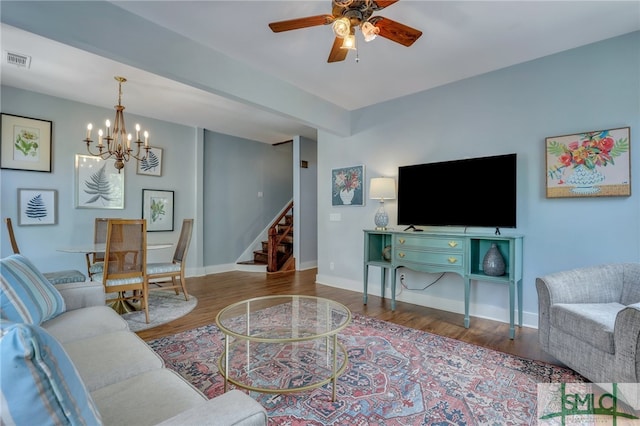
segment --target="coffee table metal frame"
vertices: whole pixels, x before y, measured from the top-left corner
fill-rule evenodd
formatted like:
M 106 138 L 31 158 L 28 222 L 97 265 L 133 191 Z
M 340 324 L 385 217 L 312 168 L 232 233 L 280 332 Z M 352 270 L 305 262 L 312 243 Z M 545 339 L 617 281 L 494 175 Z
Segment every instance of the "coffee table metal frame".
M 216 323 L 224 336 L 225 348 L 218 361 L 219 369 L 224 377 L 224 391 L 226 392 L 229 381 L 237 386 L 248 390 L 267 393 L 286 393 L 302 391 L 322 386 L 327 383 L 332 382 L 332 401 L 336 400 L 336 380 L 346 369 L 348 359 L 346 350 L 342 344 L 337 341 L 338 333 L 346 327 L 351 322 L 351 312 L 346 306 L 331 300 L 314 296 L 290 295 L 274 295 L 254 298 L 238 302 L 230 305 L 221 310 L 216 317 Z M 245 342 L 246 371 L 250 371 L 250 343 L 255 342 L 269 344 L 291 344 L 321 339 L 325 338 L 326 354 L 331 357 L 331 372 L 328 377 L 300 387 L 276 388 L 266 388 L 250 384 L 229 376 L 229 356 L 231 347 Z M 314 301 L 325 305 L 327 312 L 327 323 L 325 329 L 321 332 L 313 331 L 306 329 L 296 329 L 296 334 L 285 337 L 273 337 L 279 333 L 266 333 L 251 334 L 252 305 L 263 306 L 265 302 L 272 302 L 277 305 L 277 299 L 281 299 L 280 303 L 292 303 L 296 300 Z M 232 319 L 227 317 L 231 312 L 238 313 L 238 309 L 244 305 L 244 314 L 246 321 L 246 328 L 242 330 L 234 330 L 225 325 L 225 320 Z M 336 311 L 345 317 L 340 323 L 333 325 L 330 319 L 331 313 Z M 338 366 L 338 349 L 342 355 L 342 363 Z

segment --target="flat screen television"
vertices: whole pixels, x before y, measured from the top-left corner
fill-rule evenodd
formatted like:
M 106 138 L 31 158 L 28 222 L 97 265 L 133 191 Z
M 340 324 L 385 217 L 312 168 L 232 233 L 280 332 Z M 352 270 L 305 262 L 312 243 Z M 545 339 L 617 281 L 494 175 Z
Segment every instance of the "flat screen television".
M 398 178 L 398 224 L 406 226 L 449 226 L 511 228 L 516 228 L 516 183 L 517 157 L 515 153 L 503 155 L 403 166 L 399 167 Z

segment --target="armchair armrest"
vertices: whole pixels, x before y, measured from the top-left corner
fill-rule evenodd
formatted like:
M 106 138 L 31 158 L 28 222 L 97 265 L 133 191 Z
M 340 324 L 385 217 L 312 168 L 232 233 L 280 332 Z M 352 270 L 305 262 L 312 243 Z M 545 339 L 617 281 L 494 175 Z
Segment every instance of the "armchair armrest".
M 640 383 L 640 302 L 628 306 L 618 313 L 614 327 L 615 353 L 614 380 L 619 383 Z
M 190 424 L 194 425 L 199 424 L 208 424 L 225 425 L 266 426 L 268 419 L 266 411 L 258 402 L 246 394 L 236 389 L 234 389 L 183 412 L 161 423 L 162 426 L 180 426 Z
M 103 285 L 99 282 L 86 281 L 86 282 L 67 283 L 54 285 L 55 287 L 61 294 L 65 302 L 67 312 L 68 311 L 90 306 L 99 306 L 105 304 L 106 299 Z

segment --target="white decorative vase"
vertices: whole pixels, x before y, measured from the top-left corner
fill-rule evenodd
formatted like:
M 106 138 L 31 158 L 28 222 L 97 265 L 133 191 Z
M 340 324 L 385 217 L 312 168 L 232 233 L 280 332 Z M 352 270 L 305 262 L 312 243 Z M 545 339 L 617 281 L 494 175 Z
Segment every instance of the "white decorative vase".
M 575 168 L 573 173 L 566 180 L 566 184 L 573 186 L 571 190 L 572 192 L 580 194 L 593 194 L 599 192 L 600 188 L 596 185 L 604 181 L 604 176 L 595 168 L 591 169 L 581 164 Z
M 354 191 L 353 189 L 349 189 L 347 190 L 341 190 L 339 194 L 343 204 L 346 205 L 350 205 L 354 196 Z
M 504 275 L 505 271 L 505 263 L 503 258 L 495 243 L 492 243 L 490 248 L 485 255 L 483 262 L 483 270 L 486 275 L 493 276 L 500 276 Z

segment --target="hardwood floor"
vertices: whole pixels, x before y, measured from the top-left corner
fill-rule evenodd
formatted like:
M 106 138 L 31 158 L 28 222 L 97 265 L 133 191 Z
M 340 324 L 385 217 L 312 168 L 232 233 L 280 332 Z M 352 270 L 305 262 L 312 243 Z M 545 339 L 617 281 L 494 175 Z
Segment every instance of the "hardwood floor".
M 516 337 L 513 341 L 508 338 L 508 324 L 472 317 L 470 329 L 465 329 L 463 325 L 463 315 L 424 307 L 397 301 L 396 311 L 390 311 L 390 300 L 369 294 L 367 306 L 363 304 L 362 293 L 344 290 L 315 283 L 316 269 L 303 271 L 272 275 L 248 272 L 227 272 L 186 279 L 188 292 L 198 298 L 197 307 L 187 315 L 164 325 L 136 333 L 144 340 L 150 340 L 215 322 L 215 317 L 220 310 L 229 304 L 252 297 L 280 294 L 294 294 L 320 296 L 340 302 L 346 306 L 353 312 L 459 340 L 526 358 L 548 362 L 558 365 L 563 365 L 541 350 L 538 343 L 536 329 L 524 327 L 516 329 Z

